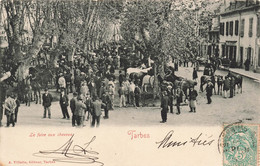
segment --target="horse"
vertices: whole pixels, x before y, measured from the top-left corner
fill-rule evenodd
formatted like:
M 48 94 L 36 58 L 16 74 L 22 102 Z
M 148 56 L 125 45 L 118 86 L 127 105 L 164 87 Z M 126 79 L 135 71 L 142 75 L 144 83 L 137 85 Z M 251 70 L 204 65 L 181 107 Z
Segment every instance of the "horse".
M 213 74 L 212 76 L 202 75 L 200 79 L 200 91 L 203 92 L 203 87 L 207 82 L 209 79 L 213 85 L 214 92 L 216 95 L 215 82 L 216 84 L 215 77 Z
M 240 88 L 240 92 L 241 93 L 242 93 L 242 89 L 243 77 L 241 75 L 232 73 L 231 74 L 230 70 L 227 76 L 229 77 L 233 77 L 235 81 L 234 84 L 234 93 L 235 95 L 236 87 L 235 89 L 236 85 L 238 87 L 238 91 L 239 91 Z M 236 92 L 238 93 L 239 93 L 239 92 Z
M 146 89 L 150 87 L 153 88 L 154 86 L 154 76 L 146 75 L 145 75 L 142 80 L 142 86 L 141 86 L 145 93 L 146 92 L 149 91 Z
M 35 101 L 36 104 L 39 104 L 37 103 L 41 104 L 41 91 L 40 93 L 41 89 L 41 86 L 39 82 L 35 79 L 32 79 L 31 81 L 31 85 L 33 93 L 33 97 Z
M 183 79 L 181 81 L 177 80 L 175 80 L 173 87 L 175 92 L 175 90 L 176 90 L 178 86 L 180 86 L 185 95 L 185 103 L 188 98 L 188 89 L 189 89 L 197 85 L 197 82 L 193 80 Z

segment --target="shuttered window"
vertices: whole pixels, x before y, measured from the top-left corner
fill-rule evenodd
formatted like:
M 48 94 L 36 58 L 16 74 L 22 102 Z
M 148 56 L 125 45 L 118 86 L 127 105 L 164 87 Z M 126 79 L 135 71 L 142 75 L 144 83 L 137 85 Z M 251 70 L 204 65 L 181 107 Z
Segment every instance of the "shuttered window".
M 244 27 L 245 21 L 246 20 L 242 19 L 240 27 L 240 37 L 244 37 Z
M 220 23 L 220 35 L 224 36 L 224 26 L 225 24 L 224 23 Z
M 249 21 L 249 34 L 248 32 L 249 37 L 252 37 L 253 35 L 253 29 L 252 31 L 253 27 L 253 18 L 250 18 Z
M 226 22 L 226 36 L 230 35 L 229 34 L 229 22 Z
M 238 36 L 238 32 L 239 22 L 237 19 L 235 22 L 235 35 Z
M 232 37 L 233 33 L 233 21 L 230 21 L 230 29 L 229 27 L 230 31 L 229 33 Z
M 258 17 L 257 20 L 257 36 L 259 39 L 260 35 L 260 17 Z M 259 59 L 259 61 L 260 61 L 260 60 Z

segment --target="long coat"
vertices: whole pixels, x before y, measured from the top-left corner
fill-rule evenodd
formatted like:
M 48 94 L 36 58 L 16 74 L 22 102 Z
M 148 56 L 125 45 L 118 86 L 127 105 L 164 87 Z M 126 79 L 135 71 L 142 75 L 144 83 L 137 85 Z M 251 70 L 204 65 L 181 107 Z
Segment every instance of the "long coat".
M 50 107 L 51 105 L 51 103 L 53 99 L 51 94 L 49 92 L 47 95 L 45 94 L 42 95 L 43 106 L 46 107 Z
M 76 100 L 76 104 L 75 115 L 78 116 L 84 116 L 85 114 L 86 105 L 84 104 L 82 100 L 78 100 L 77 102 Z
M 63 106 L 68 106 L 69 104 L 69 100 L 67 95 L 62 95 L 64 96 L 60 95 L 60 105 Z
M 161 107 L 163 111 L 168 111 L 168 102 L 169 100 L 168 96 L 163 96 L 161 102 Z

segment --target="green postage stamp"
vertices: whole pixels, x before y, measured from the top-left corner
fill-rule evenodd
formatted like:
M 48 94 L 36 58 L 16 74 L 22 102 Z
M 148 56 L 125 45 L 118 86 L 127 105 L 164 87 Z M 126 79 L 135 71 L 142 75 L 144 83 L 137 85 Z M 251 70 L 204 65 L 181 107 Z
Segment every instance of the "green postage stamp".
M 238 124 L 234 125 L 230 125 L 232 126 L 224 125 L 223 142 L 223 166 L 257 166 L 259 165 L 258 160 L 258 141 L 259 129 L 259 125 L 247 124 Z

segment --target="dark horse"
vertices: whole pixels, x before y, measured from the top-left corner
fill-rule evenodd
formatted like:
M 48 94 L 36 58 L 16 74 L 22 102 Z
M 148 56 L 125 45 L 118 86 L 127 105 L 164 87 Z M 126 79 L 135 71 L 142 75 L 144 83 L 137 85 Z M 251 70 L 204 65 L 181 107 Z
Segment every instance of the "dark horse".
M 234 88 L 234 92 L 235 94 L 236 86 L 238 87 L 238 92 L 240 88 L 240 93 L 242 93 L 242 87 L 243 77 L 241 75 L 232 73 L 231 74 L 230 70 L 227 76 L 229 77 L 233 77 L 235 81 L 234 86 L 235 84 Z
M 164 78 L 162 78 L 159 74 L 158 79 L 160 83 L 161 81 L 161 85 L 163 85 L 163 81 L 169 82 L 169 83 L 174 86 L 173 87 L 174 91 L 176 90 L 179 85 L 183 91 L 185 95 L 185 99 L 188 99 L 188 95 L 187 91 L 188 89 L 197 85 L 197 82 L 192 80 L 185 79 L 182 77 L 177 76 L 172 72 L 170 72 L 166 74 Z
M 31 85 L 33 93 L 33 97 L 35 101 L 36 104 L 39 104 L 37 103 L 41 104 L 41 95 L 40 90 L 41 92 L 41 86 L 39 82 L 38 83 L 37 78 L 32 78 L 31 81 Z

